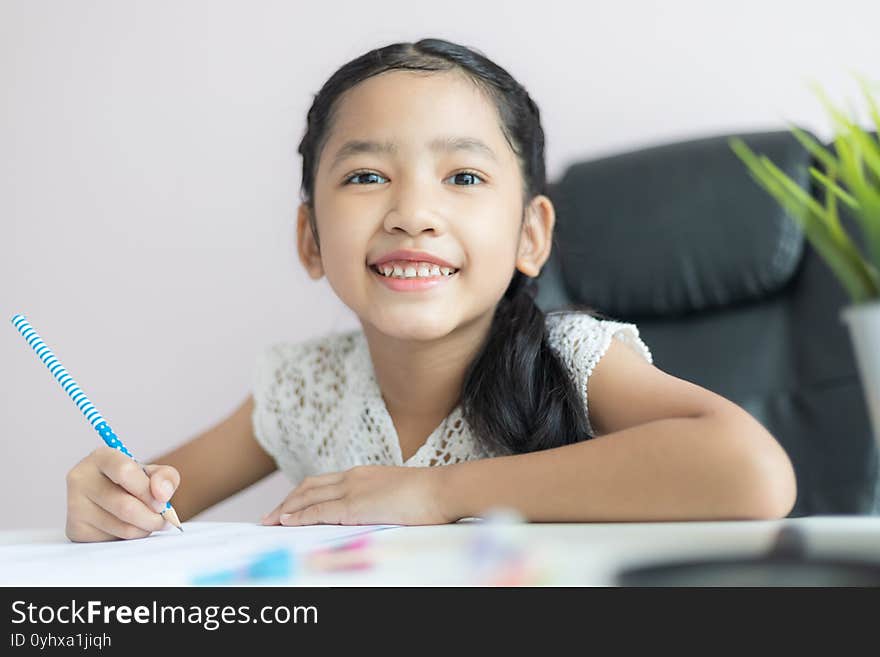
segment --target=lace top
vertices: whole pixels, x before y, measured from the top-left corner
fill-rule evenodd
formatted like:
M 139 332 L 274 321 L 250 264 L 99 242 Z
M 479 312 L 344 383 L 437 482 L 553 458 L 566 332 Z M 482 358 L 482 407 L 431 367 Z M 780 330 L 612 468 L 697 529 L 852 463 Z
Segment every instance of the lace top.
M 305 476 L 345 470 L 358 465 L 376 464 L 414 466 L 434 466 L 495 456 L 474 439 L 463 417 L 461 406 L 457 406 L 431 434 L 420 448 L 404 463 L 396 430 L 377 383 L 367 341 L 363 331 L 359 330 L 331 334 L 296 343 L 275 343 L 259 354 L 254 371 L 252 423 L 256 439 L 292 483 L 298 484 Z M 552 349 L 559 355 L 587 404 L 588 381 L 594 367 L 607 350 L 613 336 L 627 344 L 651 363 L 652 356 L 634 324 L 596 318 L 584 313 L 560 311 L 547 314 L 548 341 Z

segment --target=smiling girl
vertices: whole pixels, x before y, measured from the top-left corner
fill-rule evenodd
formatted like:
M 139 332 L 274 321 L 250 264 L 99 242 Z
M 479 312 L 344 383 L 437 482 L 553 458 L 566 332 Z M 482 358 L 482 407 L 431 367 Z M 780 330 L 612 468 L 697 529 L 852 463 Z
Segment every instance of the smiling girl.
M 536 280 L 551 251 L 556 213 L 545 191 L 544 135 L 538 108 L 521 85 L 482 54 L 444 40 L 428 39 L 375 49 L 342 66 L 322 87 L 309 111 L 302 143 L 302 199 L 297 220 L 298 256 L 311 279 L 326 277 L 335 294 L 357 315 L 362 329 L 267 347 L 258 360 L 252 394 L 226 419 L 142 470 L 126 456 L 102 445 L 68 472 L 67 537 L 78 542 L 142 537 L 164 526 L 156 510 L 170 498 L 183 521 L 280 469 L 294 485 L 289 495 L 263 518 L 263 524 L 439 524 L 477 516 L 499 506 L 516 510 L 530 522 L 647 521 L 781 518 L 792 510 L 796 495 L 794 471 L 785 451 L 760 423 L 732 401 L 656 368 L 636 326 L 577 309 L 545 313 L 534 303 Z

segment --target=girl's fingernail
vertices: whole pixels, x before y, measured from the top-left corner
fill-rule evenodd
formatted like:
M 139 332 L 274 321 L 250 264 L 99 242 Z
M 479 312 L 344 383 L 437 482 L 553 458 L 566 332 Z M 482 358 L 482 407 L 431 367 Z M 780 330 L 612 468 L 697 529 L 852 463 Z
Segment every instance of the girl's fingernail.
M 170 498 L 174 491 L 174 485 L 168 480 L 164 480 L 160 485 L 160 489 L 166 498 Z
M 281 515 L 280 520 L 281 524 L 283 524 L 293 515 L 289 513 Z

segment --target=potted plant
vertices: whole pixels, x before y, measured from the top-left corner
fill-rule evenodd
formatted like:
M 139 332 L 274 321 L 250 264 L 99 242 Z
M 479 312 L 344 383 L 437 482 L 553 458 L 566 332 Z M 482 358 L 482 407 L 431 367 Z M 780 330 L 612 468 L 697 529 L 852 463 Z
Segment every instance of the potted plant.
M 840 319 L 848 327 L 867 404 L 875 441 L 880 445 L 880 141 L 858 125 L 855 115 L 851 118 L 832 104 L 819 86 L 814 83 L 812 88 L 832 118 L 834 127 L 834 154 L 805 132 L 793 125 L 789 126 L 792 133 L 823 168 L 810 167 L 810 174 L 824 193 L 824 202 L 819 201 L 790 178 L 766 157 L 755 155 L 740 138 L 729 139 L 730 146 L 747 167 L 753 179 L 779 202 L 799 224 L 810 242 L 848 293 L 851 303 L 840 310 Z M 856 220 L 864 238 L 867 253 L 863 253 L 843 228 L 838 215 L 838 203 L 843 203 Z M 868 82 L 857 75 L 874 127 L 880 136 L 880 110 Z

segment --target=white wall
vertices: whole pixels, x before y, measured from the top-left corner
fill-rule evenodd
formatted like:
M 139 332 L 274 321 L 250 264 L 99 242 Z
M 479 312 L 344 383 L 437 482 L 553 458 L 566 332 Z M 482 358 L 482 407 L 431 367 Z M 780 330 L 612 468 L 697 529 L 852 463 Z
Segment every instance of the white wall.
M 8 320 L 23 312 L 126 443 L 141 459 L 156 456 L 219 421 L 248 394 L 253 359 L 265 344 L 359 326 L 325 282 L 311 282 L 295 256 L 295 217 L 301 165 L 296 150 L 313 96 L 336 67 L 367 50 L 396 41 L 436 36 L 477 47 L 524 83 L 543 112 L 549 175 L 555 179 L 571 161 L 681 138 L 752 129 L 784 129 L 786 120 L 798 121 L 827 138 L 829 122 L 805 81 L 814 77 L 836 98 L 859 98 L 850 68 L 880 80 L 880 3 L 873 1 L 724 2 L 516 2 L 424 3 L 396 0 L 377 2 L 178 2 L 1 0 L 0 11 L 0 317 L 7 327 L 0 332 L 2 459 L 0 528 L 64 526 L 66 471 L 101 441 Z M 278 474 L 201 515 L 202 520 L 256 520 L 287 494 L 289 484 Z

